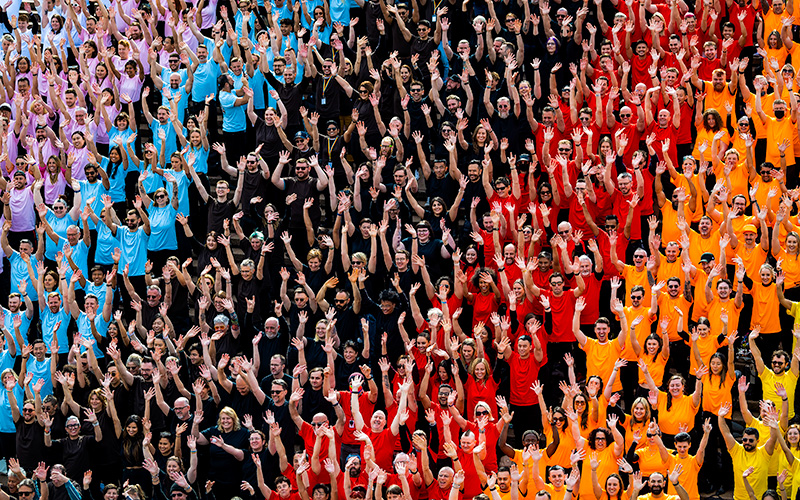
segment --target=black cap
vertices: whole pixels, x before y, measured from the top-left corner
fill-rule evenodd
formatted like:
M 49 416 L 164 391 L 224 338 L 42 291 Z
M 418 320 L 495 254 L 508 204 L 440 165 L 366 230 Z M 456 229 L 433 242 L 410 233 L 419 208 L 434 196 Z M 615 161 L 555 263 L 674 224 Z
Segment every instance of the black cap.
M 715 257 L 713 253 L 709 252 L 704 252 L 701 256 L 699 262 L 702 263 L 707 263 L 711 262 L 715 260 Z

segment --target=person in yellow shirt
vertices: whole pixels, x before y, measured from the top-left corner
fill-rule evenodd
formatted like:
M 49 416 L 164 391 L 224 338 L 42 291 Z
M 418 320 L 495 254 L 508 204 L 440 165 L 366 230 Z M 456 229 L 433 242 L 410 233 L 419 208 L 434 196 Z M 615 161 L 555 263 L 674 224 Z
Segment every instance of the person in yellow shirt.
M 763 353 L 757 342 L 760 337 L 760 330 L 756 326 L 748 336 L 750 350 L 754 359 L 758 375 L 761 380 L 764 399 L 771 401 L 776 408 L 780 407 L 783 400 L 777 393 L 776 386 L 780 384 L 786 389 L 788 404 L 788 419 L 794 418 L 795 413 L 794 407 L 795 391 L 800 371 L 800 352 L 795 351 L 796 355 L 792 357 L 784 350 L 767 351 L 773 343 L 762 342 Z M 770 352 L 766 359 L 770 359 L 771 368 L 766 367 L 763 360 L 766 352 Z
M 518 500 L 521 496 L 523 490 L 527 491 L 527 474 L 522 475 L 517 469 L 516 465 L 512 464 L 511 468 L 503 466 L 499 467 L 496 474 L 489 474 L 486 480 L 486 487 L 483 492 L 493 500 Z M 479 469 L 476 470 L 480 476 Z M 484 475 L 487 472 L 483 471 Z
M 699 471 L 703 464 L 705 459 L 705 450 L 708 443 L 710 434 L 712 430 L 712 426 L 709 419 L 706 419 L 703 425 L 703 436 L 698 446 L 697 452 L 694 456 L 690 455 L 689 451 L 691 447 L 691 438 L 690 434 L 686 432 L 682 432 L 676 435 L 674 439 L 675 451 L 672 455 L 671 460 L 672 460 L 671 467 L 681 466 L 682 470 L 680 476 L 681 483 L 685 485 L 686 490 L 690 500 L 699 500 L 700 496 L 697 483 Z M 675 492 L 674 487 L 670 486 L 669 491 Z
M 744 430 L 741 444 L 736 442 L 726 422 L 726 417 L 731 411 L 731 405 L 723 405 L 720 409 L 718 415 L 718 424 L 726 446 L 732 458 L 734 473 L 734 500 L 749 500 L 749 496 L 745 488 L 742 477 L 745 470 L 752 466 L 756 469 L 750 477 L 750 481 L 757 498 L 761 497 L 767 488 L 767 479 L 769 463 L 773 454 L 777 438 L 779 422 L 775 419 L 768 416 L 766 423 L 769 428 L 769 438 L 763 446 L 758 447 L 759 433 L 757 429 L 749 427 Z
M 744 422 L 746 426 L 751 427 L 757 430 L 760 436 L 758 445 L 763 446 L 769 438 L 769 427 L 765 424 L 768 421 L 769 415 L 776 412 L 776 407 L 772 401 L 766 399 L 759 401 L 759 414 L 757 418 L 750 412 L 747 401 L 747 393 L 749 386 L 746 376 L 740 376 L 737 386 L 739 398 L 739 408 Z M 779 462 L 777 454 L 773 454 L 769 462 L 768 472 L 768 476 L 774 476 L 778 474 L 778 468 Z M 782 399 L 779 414 L 784 425 L 788 423 L 788 398 L 785 400 Z M 781 395 L 783 391 L 778 384 L 775 388 Z M 783 414 L 787 416 L 784 422 Z

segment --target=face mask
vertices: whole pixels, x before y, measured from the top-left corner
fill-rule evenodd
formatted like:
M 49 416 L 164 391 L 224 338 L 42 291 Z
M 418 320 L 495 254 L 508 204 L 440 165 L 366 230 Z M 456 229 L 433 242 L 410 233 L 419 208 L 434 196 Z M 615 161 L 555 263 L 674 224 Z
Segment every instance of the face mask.
M 783 118 L 785 114 L 785 110 L 776 110 L 775 109 L 774 114 L 777 119 L 781 119 Z

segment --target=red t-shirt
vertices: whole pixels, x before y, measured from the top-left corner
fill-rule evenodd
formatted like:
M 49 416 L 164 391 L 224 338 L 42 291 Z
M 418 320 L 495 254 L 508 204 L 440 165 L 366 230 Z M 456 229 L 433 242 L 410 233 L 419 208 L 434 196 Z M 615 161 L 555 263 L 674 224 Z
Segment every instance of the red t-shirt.
M 303 424 L 298 432 L 304 442 L 306 452 L 309 457 L 313 454 L 313 450 L 316 438 L 316 435 L 312 426 L 308 422 L 303 422 Z M 324 435 L 321 439 L 321 447 L 319 455 L 319 459 L 321 462 L 328 458 L 329 438 Z M 337 461 L 341 448 L 341 437 L 335 433 L 335 448 L 337 452 Z
M 636 192 L 632 186 L 628 196 L 624 196 L 617 188 L 610 196 L 614 209 L 613 213 L 617 216 L 620 227 L 623 227 L 630 209 L 627 200 L 631 199 Z M 641 226 L 639 222 L 641 213 L 641 209 L 638 204 L 634 210 L 633 222 L 632 222 L 630 239 L 636 240 L 641 239 Z M 617 255 L 619 259 L 624 259 L 624 256 Z
M 719 58 L 709 59 L 706 57 L 702 57 L 700 66 L 697 70 L 698 78 L 705 81 L 711 81 L 712 77 L 712 73 L 714 70 L 722 68 L 721 62 Z
M 351 489 L 357 486 L 362 486 L 366 488 L 368 485 L 368 476 L 362 467 L 362 472 L 358 476 L 354 477 L 350 476 Z M 338 498 L 342 499 L 346 499 L 344 488 L 344 475 L 350 473 L 344 470 L 338 475 L 337 482 Z
M 549 342 L 574 342 L 576 341 L 572 328 L 572 321 L 576 299 L 572 290 L 564 290 L 560 296 L 556 296 L 549 290 L 543 290 L 542 293 L 546 295 L 550 300 L 552 319 L 552 331 L 549 337 Z
M 466 400 L 464 408 L 464 417 L 470 419 L 475 419 L 474 411 L 476 404 L 480 402 L 486 403 L 489 407 L 493 416 L 497 418 L 497 407 L 495 399 L 497 392 L 498 385 L 490 375 L 484 383 L 478 383 L 472 374 L 469 374 L 466 382 L 464 386 L 466 393 Z
M 339 400 L 345 415 L 345 425 L 341 439 L 343 443 L 350 445 L 358 445 L 362 443 L 354 438 L 355 424 L 353 417 L 350 396 L 350 391 L 339 391 Z M 365 422 L 369 422 L 374 410 L 374 404 L 370 401 L 368 392 L 363 392 L 358 396 L 359 407 L 362 418 Z M 313 441 L 311 445 L 313 447 Z
M 482 461 L 487 473 L 494 471 L 497 471 L 497 442 L 499 438 L 499 432 L 498 432 L 494 421 L 490 421 L 489 425 L 485 426 L 486 446 L 487 452 L 485 457 Z M 464 430 L 472 431 L 477 438 L 479 435 L 479 429 L 476 423 L 468 420 L 466 424 L 466 429 Z M 493 415 L 497 418 L 497 412 L 493 411 Z
M 375 453 L 375 463 L 384 470 L 392 470 L 392 461 L 395 447 L 398 437 L 392 433 L 391 429 L 388 425 L 390 422 L 387 417 L 387 428 L 380 432 L 376 433 L 370 429 L 366 432 L 372 442 Z M 362 442 L 360 453 L 364 457 L 364 446 Z
M 520 406 L 529 406 L 538 404 L 538 398 L 535 392 L 531 389 L 531 385 L 538 379 L 538 374 L 541 364 L 536 361 L 532 348 L 530 355 L 525 359 L 520 358 L 516 351 L 513 351 L 507 360 L 510 367 L 510 404 Z
M 652 80 L 649 73 L 649 69 L 653 61 L 648 52 L 643 59 L 634 54 L 630 61 L 631 67 L 631 88 L 635 88 L 637 84 L 642 83 L 649 88 L 652 86 Z
M 582 276 L 585 285 L 585 289 L 582 296 L 585 298 L 585 307 L 581 314 L 580 321 L 580 325 L 592 325 L 599 317 L 600 289 L 602 281 L 597 279 L 595 275 L 593 266 L 592 272 L 587 276 Z M 604 260 L 604 267 L 606 265 Z
M 653 149 L 661 154 L 661 146 L 664 140 L 668 139 L 670 140 L 668 152 L 674 166 L 680 166 L 677 156 L 678 130 L 672 125 L 672 115 L 666 128 L 661 128 L 658 123 L 657 116 L 649 126 L 645 128 L 645 138 L 651 134 L 656 134 L 656 139 L 653 145 Z M 682 121 L 691 121 L 683 114 L 683 110 L 681 110 Z M 632 230 L 632 239 L 639 239 L 633 237 L 633 227 Z M 621 223 L 625 219 L 621 219 Z

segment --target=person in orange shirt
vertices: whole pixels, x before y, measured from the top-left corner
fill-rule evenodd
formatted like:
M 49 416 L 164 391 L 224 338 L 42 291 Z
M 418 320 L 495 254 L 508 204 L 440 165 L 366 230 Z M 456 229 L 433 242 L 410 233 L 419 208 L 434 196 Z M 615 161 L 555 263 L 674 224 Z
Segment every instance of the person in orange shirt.
M 624 450 L 624 439 L 617 427 L 618 418 L 614 415 L 610 415 L 607 420 L 608 428 L 602 427 L 594 430 L 587 439 L 581 437 L 576 440 L 576 449 L 585 449 L 588 460 L 583 460 L 582 476 L 587 477 L 591 475 L 598 478 L 598 481 L 603 483 L 618 470 L 617 460 L 622 457 Z M 580 497 L 590 498 L 593 493 L 593 485 L 582 481 L 580 488 Z M 573 433 L 579 432 L 577 421 L 572 420 Z M 613 443 L 609 442 L 613 439 Z
M 658 312 L 657 297 L 660 290 L 666 285 L 662 282 L 653 286 L 653 293 L 651 297 L 649 310 L 644 305 L 645 290 L 642 286 L 636 286 L 631 290 L 630 297 L 631 306 L 624 308 L 624 314 L 630 327 L 630 331 L 625 347 L 620 355 L 620 357 L 630 362 L 637 361 L 638 357 L 634 344 L 638 343 L 640 347 L 651 330 L 650 326 L 656 317 Z M 638 372 L 632 363 L 627 366 L 623 366 L 620 371 L 622 381 L 625 406 L 629 407 L 636 395 L 637 388 Z M 612 278 L 611 283 L 612 311 L 616 309 L 615 304 L 617 291 L 621 285 L 619 278 Z M 637 252 L 644 251 L 637 248 Z
M 670 346 L 667 329 L 668 325 L 668 320 L 664 319 L 660 325 L 662 337 L 653 332 L 644 340 L 643 350 L 639 351 L 640 361 L 644 362 L 648 371 L 655 382 L 659 387 L 663 384 L 663 380 L 666 364 L 670 356 Z M 640 370 L 639 377 L 639 394 L 645 396 L 650 392 L 646 387 L 645 378 Z M 682 323 L 680 327 L 682 330 Z
M 579 297 L 576 302 L 573 318 L 573 332 L 580 347 L 586 354 L 586 370 L 587 380 L 592 376 L 598 376 L 602 381 L 607 382 L 611 374 L 615 361 L 625 346 L 628 333 L 627 321 L 621 301 L 617 300 L 613 306 L 619 310 L 612 309 L 620 317 L 620 332 L 616 339 L 609 341 L 610 323 L 607 318 L 602 317 L 595 320 L 594 331 L 597 338 L 593 339 L 586 336 L 581 330 L 581 324 L 580 317 L 586 306 L 585 297 Z M 622 390 L 622 385 L 617 379 L 612 390 L 618 391 Z
M 645 376 L 650 390 L 658 393 L 657 405 L 659 417 L 659 422 L 662 433 L 662 439 L 667 447 L 671 447 L 674 442 L 674 436 L 685 426 L 693 426 L 695 417 L 701 403 L 702 387 L 701 377 L 709 371 L 704 365 L 696 370 L 696 376 L 695 389 L 691 396 L 685 395 L 685 379 L 680 375 L 674 375 L 669 379 L 667 393 L 660 391 L 647 371 L 647 365 L 641 360 L 639 366 Z
M 701 379 L 703 386 L 703 405 L 704 419 L 715 424 L 721 405 L 732 405 L 731 391 L 736 381 L 734 362 L 735 355 L 734 346 L 737 333 L 733 333 L 728 339 L 728 351 L 727 356 L 717 352 L 712 355 L 708 365 L 708 373 Z M 704 477 L 722 479 L 732 467 L 732 461 L 718 428 L 714 425 L 710 446 L 706 451 L 710 458 L 703 466 Z M 732 481 L 727 484 L 715 484 L 715 486 L 731 487 Z
M 689 365 L 689 348 L 682 338 L 693 299 L 691 284 L 691 277 L 692 265 L 687 256 L 681 265 L 684 279 L 682 288 L 680 280 L 676 277 L 667 278 L 666 292 L 661 292 L 658 297 L 659 315 L 659 323 L 666 321 L 670 355 L 665 368 L 665 373 L 669 372 L 671 368 L 675 368 L 679 373 L 688 373 Z M 687 247 L 684 246 L 682 257 L 688 255 Z M 684 236 L 681 241 L 688 244 L 688 240 Z
M 784 274 L 784 297 L 791 301 L 800 301 L 800 235 L 793 230 L 786 235 L 782 246 L 779 235 L 779 227 L 784 224 L 791 206 L 782 203 L 778 211 L 773 229 L 771 252 L 778 262 L 778 272 Z M 781 318 L 781 331 L 790 331 L 794 320 L 782 310 Z
M 707 316 L 711 324 L 712 335 L 722 330 L 722 325 L 720 319 L 722 311 L 725 311 L 730 319 L 732 324 L 737 325 L 739 317 L 743 304 L 743 282 L 745 275 L 745 270 L 743 264 L 737 264 L 736 277 L 736 294 L 733 301 L 730 296 L 732 287 L 731 281 L 724 279 L 718 280 L 716 285 L 717 293 L 717 297 L 715 298 L 711 288 L 715 277 L 722 274 L 724 264 L 720 263 L 712 269 L 705 284 L 705 297 L 709 304 Z
M 654 420 L 649 423 L 646 435 L 647 439 L 643 446 L 638 446 L 634 453 L 634 458 L 632 464 L 638 464 L 639 469 L 645 477 L 658 473 L 665 474 L 668 470 L 670 459 L 669 453 L 661 438 L 661 433 L 657 424 Z M 633 439 L 635 443 L 640 442 L 642 437 L 640 433 L 635 433 Z
M 693 456 L 688 453 L 691 446 L 691 435 L 687 432 L 681 432 L 674 437 L 675 451 L 672 455 L 672 467 L 681 466 L 680 482 L 685 485 L 686 490 L 690 500 L 699 500 L 700 496 L 697 483 L 699 471 L 704 463 L 705 457 L 705 451 L 712 428 L 710 421 L 707 418 L 703 425 L 703 436 L 698 446 L 697 453 Z M 669 491 L 674 493 L 675 489 L 674 486 L 670 486 Z
M 769 339 L 762 337 L 765 348 L 764 352 L 769 356 L 778 346 L 781 340 L 788 350 L 791 343 L 791 336 L 788 331 L 782 336 L 779 314 L 781 308 L 777 293 L 777 282 L 775 278 L 775 272 L 772 266 L 764 263 L 759 270 L 760 282 L 751 284 L 751 293 L 753 300 L 753 304 L 750 325 L 750 329 L 754 329 L 756 325 L 760 326 L 761 335 L 768 335 Z
M 723 324 L 723 331 L 715 335 L 711 333 L 710 323 L 707 317 L 701 317 L 698 321 L 697 325 L 693 328 L 689 340 L 692 353 L 690 369 L 690 375 L 696 375 L 696 370 L 700 367 L 706 365 L 710 360 L 711 355 L 716 352 L 719 348 L 725 345 L 727 341 L 728 325 L 728 319 L 727 314 L 723 314 L 721 320 Z

